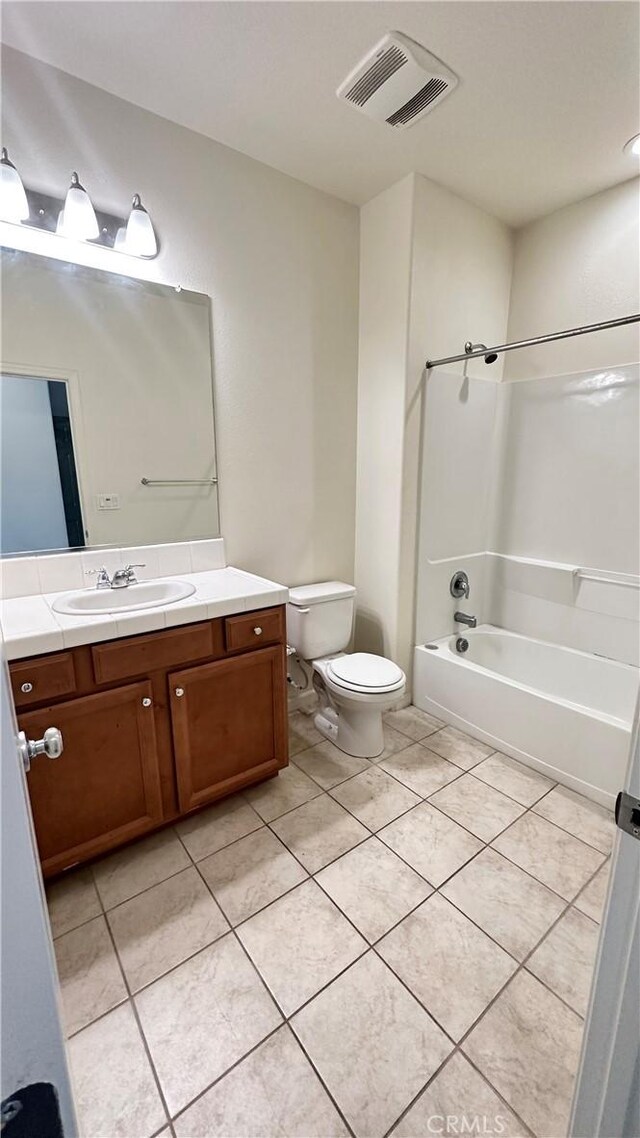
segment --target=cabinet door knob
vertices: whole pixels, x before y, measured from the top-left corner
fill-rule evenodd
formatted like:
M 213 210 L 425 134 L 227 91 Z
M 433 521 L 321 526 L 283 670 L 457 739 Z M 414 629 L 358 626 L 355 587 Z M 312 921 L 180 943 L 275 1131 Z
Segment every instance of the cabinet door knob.
M 18 743 L 25 771 L 29 772 L 32 760 L 39 756 L 44 755 L 49 758 L 54 759 L 59 758 L 63 751 L 64 747 L 62 734 L 58 728 L 50 727 L 45 730 L 41 739 L 35 740 L 28 739 L 24 731 L 20 732 L 18 736 Z
M 142 703 L 143 707 L 147 708 L 151 706 L 152 706 L 152 702 L 151 698 L 147 697 L 142 698 Z
M 25 694 L 30 693 L 33 689 L 33 684 L 30 682 L 26 682 L 21 685 L 21 692 Z
M 175 693 L 176 697 L 182 697 L 184 694 L 184 689 L 180 687 L 175 688 Z
M 256 626 L 253 630 L 255 635 L 258 636 L 262 635 L 262 629 L 260 626 Z

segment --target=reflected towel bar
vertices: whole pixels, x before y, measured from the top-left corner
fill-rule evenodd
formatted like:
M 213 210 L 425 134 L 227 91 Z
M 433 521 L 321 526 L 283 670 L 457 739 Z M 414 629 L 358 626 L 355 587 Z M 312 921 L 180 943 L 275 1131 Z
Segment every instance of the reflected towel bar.
M 177 479 L 153 480 L 143 477 L 140 483 L 145 486 L 158 486 L 181 485 L 216 485 L 218 481 L 217 477 L 202 479 Z

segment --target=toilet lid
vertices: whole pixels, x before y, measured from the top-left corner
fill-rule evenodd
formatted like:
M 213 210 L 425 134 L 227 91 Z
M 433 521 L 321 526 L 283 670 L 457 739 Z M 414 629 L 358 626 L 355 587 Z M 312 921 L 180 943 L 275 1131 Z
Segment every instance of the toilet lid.
M 355 653 L 340 657 L 330 663 L 328 668 L 329 674 L 342 684 L 368 690 L 387 689 L 401 683 L 404 679 L 404 673 L 395 663 L 381 656 L 365 653 Z

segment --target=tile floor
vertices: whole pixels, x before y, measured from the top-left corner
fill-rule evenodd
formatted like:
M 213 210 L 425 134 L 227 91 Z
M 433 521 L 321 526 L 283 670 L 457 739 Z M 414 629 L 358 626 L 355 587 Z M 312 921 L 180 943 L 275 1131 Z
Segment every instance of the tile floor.
M 82 1138 L 334 1138 L 424 1138 L 434 1132 L 557 1138 L 565 1134 L 604 899 L 614 827 L 606 811 L 412 707 L 386 715 L 384 754 L 372 764 L 343 755 L 319 736 L 310 719 L 299 712 L 291 716 L 291 765 L 277 777 L 62 879 L 49 888 L 49 904 Z

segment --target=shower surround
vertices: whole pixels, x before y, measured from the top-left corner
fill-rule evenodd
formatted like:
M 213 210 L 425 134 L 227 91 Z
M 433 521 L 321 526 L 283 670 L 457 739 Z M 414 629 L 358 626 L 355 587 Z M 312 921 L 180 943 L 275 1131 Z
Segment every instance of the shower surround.
M 640 612 L 639 519 L 638 364 L 504 384 L 435 371 L 428 379 L 425 405 L 418 569 L 414 702 L 452 723 L 485 734 L 495 745 L 600 801 L 609 804 L 623 780 L 638 682 Z M 468 654 L 460 658 L 451 639 L 456 601 L 449 595 L 449 579 L 458 568 L 468 572 L 472 592 L 464 607 L 482 624 Z M 610 708 L 602 699 L 621 684 L 625 694 Z M 502 629 L 519 635 L 517 640 L 495 636 Z M 438 653 L 421 647 L 438 640 Z M 516 660 L 529 662 L 525 677 Z M 497 650 L 481 654 L 481 642 Z

